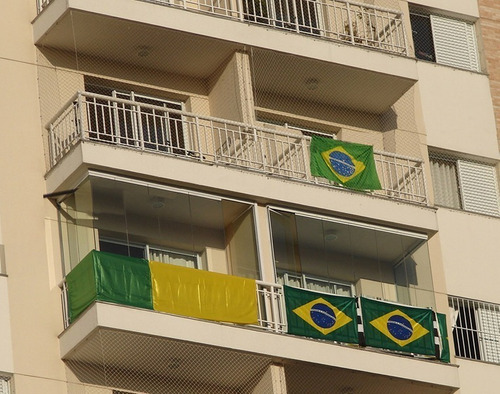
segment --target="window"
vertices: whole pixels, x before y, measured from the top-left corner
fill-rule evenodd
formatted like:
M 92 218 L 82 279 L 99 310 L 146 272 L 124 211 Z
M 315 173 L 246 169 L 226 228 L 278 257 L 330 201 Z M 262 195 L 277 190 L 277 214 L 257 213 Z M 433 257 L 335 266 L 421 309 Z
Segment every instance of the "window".
M 354 292 L 353 290 L 353 286 L 347 282 L 343 283 L 322 278 L 318 278 L 307 275 L 296 275 L 285 272 L 277 272 L 278 283 L 287 285 L 289 286 L 303 288 L 315 291 L 346 296 L 352 296 Z
M 449 303 L 452 320 L 453 337 L 455 348 L 455 354 L 460 357 L 497 363 L 500 363 L 500 305 L 473 300 L 449 296 Z
M 89 129 L 89 135 L 91 139 L 135 146 L 142 146 L 146 149 L 182 154 L 186 153 L 186 136 L 183 129 L 182 116 L 168 110 L 183 110 L 182 102 L 173 101 L 140 94 L 133 91 L 122 91 L 86 83 L 86 91 L 108 96 L 110 99 L 87 97 L 87 118 L 85 123 Z M 120 102 L 113 99 L 121 99 L 137 103 L 137 105 Z M 150 107 L 161 107 L 162 109 Z
M 93 249 L 130 256 L 155 260 L 172 264 L 256 279 L 260 279 L 253 204 L 246 202 L 138 180 L 91 171 L 75 192 L 61 203 L 60 216 L 65 268 L 66 274 L 72 269 Z
M 199 258 L 198 254 L 179 250 L 173 250 L 160 247 L 154 247 L 146 244 L 142 245 L 136 245 L 108 239 L 99 239 L 99 247 L 101 251 L 133 257 L 146 259 L 190 268 L 199 268 Z
M 425 235 L 332 217 L 328 217 L 270 207 L 269 212 L 271 228 L 273 255 L 277 282 L 292 286 L 341 295 L 362 295 L 419 306 L 428 307 L 434 305 L 434 296 L 430 263 Z
M 416 58 L 441 64 L 480 72 L 475 27 L 471 22 L 428 13 L 424 10 L 418 9 L 410 9 L 410 16 L 414 46 Z
M 465 210 L 489 215 L 500 216 L 499 196 L 498 183 L 495 166 L 479 162 L 475 162 L 468 160 L 458 159 L 452 156 L 436 153 L 430 153 L 430 159 L 431 173 L 434 192 L 435 204 L 446 207 Z

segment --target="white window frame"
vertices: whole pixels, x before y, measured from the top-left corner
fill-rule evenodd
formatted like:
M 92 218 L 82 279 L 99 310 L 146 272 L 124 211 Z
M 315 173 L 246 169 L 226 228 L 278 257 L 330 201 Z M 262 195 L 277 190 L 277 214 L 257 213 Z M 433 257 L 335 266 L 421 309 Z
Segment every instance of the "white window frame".
M 353 284 L 349 282 L 333 279 L 335 280 L 315 276 L 303 274 L 295 274 L 284 271 L 281 275 L 277 273 L 278 278 L 281 276 L 283 279 L 283 284 L 288 285 L 286 286 L 296 287 L 292 282 L 291 284 L 289 278 L 293 277 L 300 282 L 300 288 L 312 291 L 321 293 L 339 295 L 336 291 L 337 286 L 348 287 L 350 288 L 350 296 L 355 296 L 355 288 Z M 335 292 L 326 292 L 319 290 L 312 290 L 307 288 L 308 281 L 322 282 L 326 284 L 334 286 Z
M 434 60 L 426 60 L 439 64 L 454 67 L 471 71 L 480 72 L 481 68 L 475 23 L 467 20 L 445 16 L 441 14 L 432 12 L 418 7 L 414 8 L 410 7 L 410 20 L 412 15 L 429 18 L 430 30 L 434 52 Z
M 146 251 L 146 255 L 148 260 L 152 260 L 151 259 L 150 249 L 153 249 L 170 254 L 170 253 L 185 256 L 194 258 L 195 269 L 200 269 L 200 255 L 195 252 L 191 252 L 179 249 L 172 248 L 168 248 L 161 246 L 147 244 L 145 245 Z M 177 265 L 177 264 L 166 262 L 164 263 L 167 264 Z

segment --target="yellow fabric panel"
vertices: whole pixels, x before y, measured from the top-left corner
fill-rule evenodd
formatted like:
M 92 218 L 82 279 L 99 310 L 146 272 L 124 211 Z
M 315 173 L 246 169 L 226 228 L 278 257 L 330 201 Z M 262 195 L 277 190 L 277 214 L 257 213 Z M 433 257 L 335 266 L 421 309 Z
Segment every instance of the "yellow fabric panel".
M 236 323 L 241 324 L 257 324 L 257 300 L 255 280 L 171 265 L 150 260 L 153 300 L 153 308 L 158 311 L 205 319 L 210 320 Z

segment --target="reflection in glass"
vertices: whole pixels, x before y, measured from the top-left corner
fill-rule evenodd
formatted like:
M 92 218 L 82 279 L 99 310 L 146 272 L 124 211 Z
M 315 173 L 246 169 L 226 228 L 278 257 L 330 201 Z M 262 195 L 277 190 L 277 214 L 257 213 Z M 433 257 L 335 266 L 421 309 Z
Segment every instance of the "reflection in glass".
M 271 223 L 274 261 L 278 283 L 323 292 L 344 295 L 361 295 L 413 305 L 429 307 L 434 305 L 433 286 L 426 237 L 422 235 L 340 219 L 320 217 L 275 209 L 270 209 L 269 214 Z
M 260 275 L 257 253 L 253 209 L 251 204 L 195 193 L 185 190 L 165 187 L 153 184 L 138 183 L 124 178 L 111 179 L 92 174 L 80 185 L 75 193 L 61 204 L 60 216 L 66 274 L 92 249 L 172 264 L 259 279 Z

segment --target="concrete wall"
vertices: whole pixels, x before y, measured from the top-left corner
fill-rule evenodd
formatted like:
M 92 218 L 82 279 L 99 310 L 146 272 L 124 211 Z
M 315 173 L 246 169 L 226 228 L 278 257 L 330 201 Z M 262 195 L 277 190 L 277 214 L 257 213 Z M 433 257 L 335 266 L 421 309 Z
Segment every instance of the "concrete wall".
M 496 134 L 496 129 L 488 78 L 484 75 L 443 66 L 432 63 L 418 62 L 418 69 L 420 78 L 418 83 L 422 105 L 423 117 L 427 134 L 427 142 L 429 146 L 447 149 L 488 158 L 498 159 L 499 155 Z
M 442 254 L 448 293 L 453 295 L 482 300 L 496 303 L 500 303 L 500 294 L 498 290 L 498 278 L 500 274 L 500 265 L 495 263 L 500 255 L 500 245 L 498 241 L 500 236 L 500 219 L 442 208 L 437 212 Z

